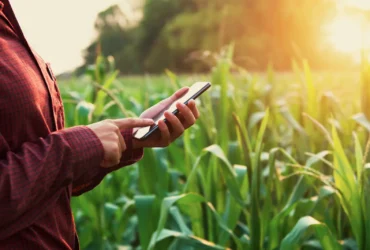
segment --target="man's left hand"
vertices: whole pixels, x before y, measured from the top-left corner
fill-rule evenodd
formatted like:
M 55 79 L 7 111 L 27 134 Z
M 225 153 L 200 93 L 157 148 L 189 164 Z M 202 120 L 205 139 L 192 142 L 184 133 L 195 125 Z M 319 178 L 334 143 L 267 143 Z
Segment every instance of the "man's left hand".
M 193 99 L 186 105 L 177 102 L 176 106 L 179 111 L 180 112 L 176 115 L 166 111 L 164 115 L 167 121 L 167 124 L 162 120 L 159 121 L 158 124 L 159 129 L 151 135 L 147 139 L 140 141 L 134 138 L 133 141 L 133 148 L 154 147 L 165 147 L 169 146 L 172 142 L 182 135 L 185 130 L 194 125 L 196 121 L 199 117 L 199 112 Z M 174 93 L 172 96 L 164 100 L 145 111 L 139 118 L 152 118 L 159 113 L 160 113 L 167 108 L 173 103 L 187 93 L 188 88 L 182 88 Z

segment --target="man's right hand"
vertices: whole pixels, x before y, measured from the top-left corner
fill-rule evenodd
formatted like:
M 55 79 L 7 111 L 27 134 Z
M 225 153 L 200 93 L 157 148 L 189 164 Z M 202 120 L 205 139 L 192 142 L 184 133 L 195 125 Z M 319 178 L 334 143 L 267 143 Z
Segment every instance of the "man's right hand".
M 87 125 L 97 136 L 100 140 L 103 146 L 104 150 L 104 159 L 100 166 L 107 168 L 115 166 L 119 164 L 122 154 L 126 149 L 126 145 L 123 137 L 120 132 L 125 129 L 130 129 L 155 125 L 153 119 L 131 118 L 125 118 L 127 119 L 105 120 L 93 124 Z

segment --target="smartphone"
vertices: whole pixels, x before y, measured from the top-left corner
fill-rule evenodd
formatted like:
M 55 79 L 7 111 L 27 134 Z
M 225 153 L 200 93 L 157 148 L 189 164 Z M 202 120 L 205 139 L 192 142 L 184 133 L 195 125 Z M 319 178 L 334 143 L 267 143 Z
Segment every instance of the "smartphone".
M 178 112 L 178 110 L 176 106 L 176 103 L 180 102 L 186 105 L 190 100 L 198 98 L 198 97 L 211 87 L 211 83 L 207 82 L 197 82 L 191 86 L 186 94 L 182 97 L 174 102 L 169 108 L 164 110 L 159 114 L 155 117 L 153 117 L 153 119 L 155 123 L 155 125 L 142 128 L 138 129 L 134 134 L 134 138 L 141 140 L 144 140 L 158 129 L 158 121 L 163 119 L 166 123 L 166 119 L 164 115 L 165 111 L 172 112 L 175 116 Z

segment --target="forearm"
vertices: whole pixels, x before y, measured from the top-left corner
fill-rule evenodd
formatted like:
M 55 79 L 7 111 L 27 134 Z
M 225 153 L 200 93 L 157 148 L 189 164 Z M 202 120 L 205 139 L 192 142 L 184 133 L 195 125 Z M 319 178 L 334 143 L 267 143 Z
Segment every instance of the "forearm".
M 63 130 L 51 134 L 45 138 L 41 138 L 37 141 L 24 143 L 20 149 L 14 152 L 10 151 L 5 154 L 0 160 L 0 215 L 2 219 L 0 221 L 0 227 L 4 227 L 15 221 L 20 216 L 37 207 L 42 208 L 47 199 L 72 183 L 73 179 L 83 175 L 86 172 L 93 172 L 99 170 L 99 163 L 102 161 L 104 152 L 99 140 L 90 129 L 83 127 L 77 127 L 69 129 Z

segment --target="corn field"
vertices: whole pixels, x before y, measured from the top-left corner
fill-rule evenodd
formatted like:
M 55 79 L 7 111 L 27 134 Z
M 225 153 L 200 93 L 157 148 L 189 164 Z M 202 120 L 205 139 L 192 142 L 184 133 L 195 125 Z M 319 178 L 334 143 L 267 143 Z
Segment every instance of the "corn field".
M 168 70 L 164 76 L 148 76 L 119 78 L 112 59 L 99 57 L 95 65 L 90 67 L 83 78 L 60 82 L 66 116 L 66 126 L 82 125 L 108 118 L 136 117 L 147 108 L 167 97 L 182 86 L 188 86 L 197 81 L 211 81 L 213 86 L 197 102 L 202 117 L 184 135 L 167 148 L 145 149 L 144 158 L 137 163 L 110 174 L 93 190 L 71 200 L 82 249 L 234 249 L 238 250 L 281 249 L 370 249 L 370 166 L 368 162 L 370 119 L 370 66 L 364 63 L 362 73 L 316 73 L 311 71 L 307 61 L 292 62 L 292 73 L 275 73 L 272 66 L 263 74 L 253 74 L 239 68 L 232 63 L 233 47 L 228 47 L 219 53 L 211 74 L 178 76 Z

